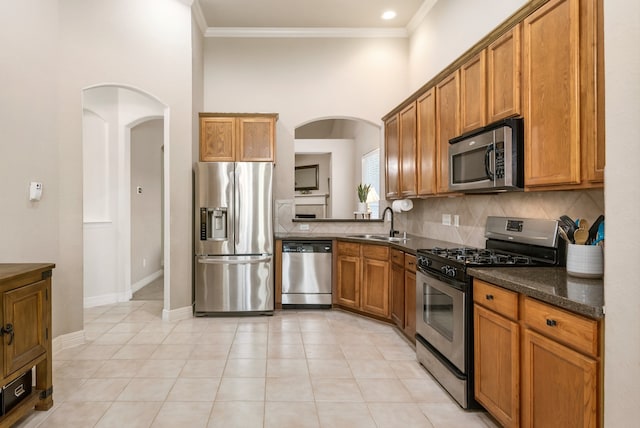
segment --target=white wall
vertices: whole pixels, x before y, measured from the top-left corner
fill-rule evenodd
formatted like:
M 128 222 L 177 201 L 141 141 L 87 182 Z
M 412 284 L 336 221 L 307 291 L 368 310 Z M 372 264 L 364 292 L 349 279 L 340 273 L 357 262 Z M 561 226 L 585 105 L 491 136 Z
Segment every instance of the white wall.
M 81 209 L 78 196 L 81 192 L 80 131 L 80 95 L 83 88 L 103 83 L 116 83 L 138 88 L 152 95 L 168 107 L 170 119 L 165 125 L 168 131 L 166 176 L 171 193 L 167 199 L 171 216 L 171 233 L 166 239 L 171 258 L 169 277 L 171 285 L 170 309 L 188 306 L 191 300 L 190 241 L 184 238 L 191 235 L 191 193 L 183 191 L 191 187 L 192 142 L 191 85 L 192 71 L 191 44 L 192 38 L 190 8 L 179 0 L 138 0 L 134 2 L 119 0 L 104 2 L 93 0 L 59 0 L 60 37 L 59 58 L 61 69 L 59 91 L 59 146 L 63 172 L 60 176 L 60 186 L 66 190 L 60 202 L 65 208 L 65 220 L 60 223 L 60 233 L 66 237 L 63 243 L 68 265 L 81 267 Z M 71 291 L 81 297 L 81 285 L 77 279 Z
M 606 150 L 606 184 L 605 191 L 606 213 L 605 293 L 606 311 L 605 336 L 605 427 L 610 428 L 638 425 L 638 404 L 640 400 L 640 322 L 640 288 L 637 269 L 637 256 L 640 239 L 640 229 L 628 226 L 634 223 L 640 210 L 640 168 L 636 165 L 640 155 L 640 132 L 637 125 L 640 114 L 640 51 L 636 43 L 640 40 L 640 3 L 621 0 L 604 0 L 605 35 L 605 107 L 607 145 Z
M 191 235 L 191 193 L 183 190 L 191 188 L 191 169 L 193 149 L 191 99 L 192 90 L 191 19 L 189 6 L 178 0 L 113 0 L 108 2 L 93 0 L 27 0 L 3 3 L 0 19 L 0 76 L 3 88 L 0 100 L 0 151 L 0 241 L 0 260 L 4 262 L 49 261 L 57 263 L 53 278 L 53 337 L 83 330 L 82 236 L 82 89 L 96 84 L 114 82 L 142 88 L 170 107 L 171 120 L 166 126 L 171 135 L 170 169 L 172 229 L 171 309 L 189 306 L 191 299 L 191 240 L 183 238 Z M 38 203 L 28 203 L 28 184 L 30 180 L 43 181 L 43 199 Z
M 407 94 L 407 39 L 323 39 L 289 38 L 283 39 L 207 38 L 205 42 L 205 92 L 204 109 L 210 112 L 278 112 L 276 162 L 274 195 L 276 199 L 293 199 L 294 128 L 315 119 L 335 117 L 360 118 L 375 124 L 381 124 L 380 118 Z
M 527 2 L 527 0 L 485 0 L 481 1 L 459 0 L 442 0 L 436 2 L 423 21 L 412 34 L 410 42 L 409 76 L 410 90 L 405 96 L 419 88 L 459 57 L 476 43 L 490 32 Z

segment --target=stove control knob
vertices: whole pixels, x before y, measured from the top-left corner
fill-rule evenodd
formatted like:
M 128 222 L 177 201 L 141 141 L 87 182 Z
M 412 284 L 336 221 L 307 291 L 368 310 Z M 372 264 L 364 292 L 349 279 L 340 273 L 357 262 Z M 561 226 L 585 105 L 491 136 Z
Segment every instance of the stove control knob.
M 422 267 L 427 267 L 431 266 L 432 262 L 429 258 L 422 256 L 421 255 L 418 259 L 418 265 Z
M 441 272 L 446 275 L 450 277 L 455 277 L 457 272 L 455 268 L 447 265 L 441 267 Z

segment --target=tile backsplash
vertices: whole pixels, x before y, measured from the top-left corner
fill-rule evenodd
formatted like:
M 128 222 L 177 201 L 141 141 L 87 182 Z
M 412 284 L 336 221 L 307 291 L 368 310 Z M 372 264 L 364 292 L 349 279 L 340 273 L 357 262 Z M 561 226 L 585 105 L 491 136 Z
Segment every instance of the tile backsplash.
M 533 192 L 513 192 L 485 195 L 471 195 L 413 200 L 414 208 L 410 211 L 395 214 L 395 229 L 401 231 L 420 236 L 476 247 L 484 247 L 484 229 L 487 216 L 501 216 L 556 219 L 565 213 L 573 218 L 586 218 L 591 224 L 599 215 L 604 213 L 604 192 L 601 188 L 596 190 Z M 309 222 L 308 234 L 333 233 L 385 233 L 388 229 L 388 223 L 375 223 L 341 222 L 321 223 Z M 278 200 L 276 204 L 276 233 L 300 232 L 299 227 L 300 223 L 293 223 L 293 200 Z M 446 226 L 442 224 L 442 214 L 459 215 L 459 226 Z

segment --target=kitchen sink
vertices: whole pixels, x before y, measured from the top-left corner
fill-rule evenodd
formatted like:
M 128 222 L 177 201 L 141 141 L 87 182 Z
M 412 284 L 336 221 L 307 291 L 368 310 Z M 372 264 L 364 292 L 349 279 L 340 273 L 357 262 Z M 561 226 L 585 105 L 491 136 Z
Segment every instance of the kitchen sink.
M 384 235 L 362 234 L 360 235 L 350 235 L 347 237 L 354 238 L 365 239 L 369 239 L 381 241 L 394 242 L 399 242 L 408 240 L 408 238 L 394 237 L 392 237 Z

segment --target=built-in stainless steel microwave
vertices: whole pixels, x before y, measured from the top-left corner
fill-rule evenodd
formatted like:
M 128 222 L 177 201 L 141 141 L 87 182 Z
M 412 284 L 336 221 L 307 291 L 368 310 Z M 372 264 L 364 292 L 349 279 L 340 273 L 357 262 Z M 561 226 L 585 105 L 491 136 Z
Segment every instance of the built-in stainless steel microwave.
M 457 192 L 470 193 L 484 193 L 502 191 L 521 191 L 524 187 L 523 136 L 523 118 L 510 118 L 492 124 L 478 130 L 450 140 L 449 153 L 449 190 Z

